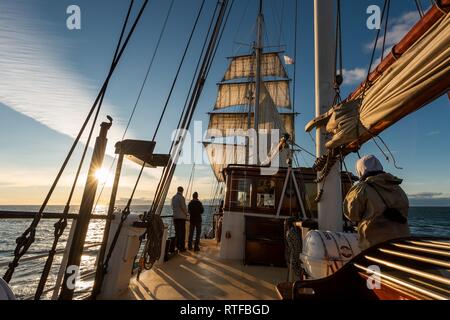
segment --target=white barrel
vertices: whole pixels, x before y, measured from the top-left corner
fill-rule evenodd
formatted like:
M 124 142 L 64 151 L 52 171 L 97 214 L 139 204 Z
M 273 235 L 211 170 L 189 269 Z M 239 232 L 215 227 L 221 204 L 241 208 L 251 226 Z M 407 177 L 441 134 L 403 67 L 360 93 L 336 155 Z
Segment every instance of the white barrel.
M 0 301 L 12 300 L 16 300 L 16 298 L 12 291 L 8 285 L 4 280 L 0 278 Z
M 146 230 L 141 228 L 137 228 L 133 226 L 134 223 L 140 221 L 140 216 L 136 213 L 131 213 L 125 221 L 108 265 L 108 270 L 105 276 L 99 299 L 108 300 L 112 300 L 119 299 L 121 295 L 127 291 L 131 279 L 134 260 L 138 253 L 140 242 L 140 236 L 144 234 Z M 112 222 L 108 240 L 108 251 L 112 241 L 120 223 L 121 214 L 118 214 Z
M 327 277 L 338 271 L 340 269 L 349 261 L 355 257 L 360 253 L 357 234 L 349 233 L 326 232 L 314 230 L 309 232 L 306 236 L 303 243 L 303 252 L 301 255 L 303 266 L 307 274 L 314 279 L 319 279 Z

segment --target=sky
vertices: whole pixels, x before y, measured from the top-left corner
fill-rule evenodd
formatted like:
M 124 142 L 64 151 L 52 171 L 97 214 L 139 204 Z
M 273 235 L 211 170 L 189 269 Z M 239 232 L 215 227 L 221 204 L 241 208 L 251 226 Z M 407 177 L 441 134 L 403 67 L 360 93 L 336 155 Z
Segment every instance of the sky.
M 0 0 L 0 205 L 36 205 L 42 202 L 107 74 L 129 2 L 104 0 Z M 372 141 L 362 147 L 361 154 L 374 154 L 382 158 L 386 170 L 404 179 L 404 187 L 414 205 L 450 205 L 450 160 L 449 135 L 450 104 L 447 97 L 442 97 L 396 124 L 382 134 L 402 170 L 395 168 L 392 160 L 387 162 Z M 114 144 L 121 140 L 144 78 L 170 5 L 170 0 L 151 0 L 111 81 L 100 116 L 102 121 L 110 114 L 115 122 L 110 132 L 104 167 L 107 172 L 114 160 Z M 174 0 L 173 9 L 148 79 L 126 138 L 131 139 L 150 140 L 154 132 L 202 0 Z M 213 108 L 217 93 L 216 86 L 226 70 L 229 56 L 248 53 L 253 40 L 257 6 L 257 0 L 236 0 L 194 117 L 206 130 L 208 123 L 207 113 Z M 295 84 L 296 109 L 300 114 L 296 119 L 297 143 L 314 152 L 313 140 L 302 130 L 315 114 L 314 67 L 313 0 L 299 0 L 297 53 L 296 60 L 297 80 Z M 368 5 L 383 5 L 381 0 L 342 0 L 343 27 L 343 53 L 345 76 L 342 96 L 347 96 L 366 76 L 375 35 L 366 25 Z M 156 140 L 158 153 L 167 153 L 171 143 L 171 135 L 178 121 L 212 13 L 216 5 L 216 0 L 206 0 L 199 22 Z M 286 54 L 294 58 L 294 0 L 265 0 L 266 46 L 282 46 Z M 387 48 L 394 46 L 419 19 L 414 0 L 393 0 L 387 37 Z M 82 143 L 77 149 L 51 200 L 51 204 L 65 204 L 82 150 Z M 135 204 L 147 204 L 152 200 L 162 169 L 147 169 L 136 193 Z M 194 187 L 204 200 L 210 197 L 214 179 L 208 163 L 196 165 Z M 124 202 L 129 197 L 140 168 L 126 161 L 118 195 L 119 202 Z M 66 23 L 68 6 L 76 4 L 81 10 L 81 30 L 68 30 Z M 177 170 L 170 193 L 179 185 L 187 186 L 193 165 L 180 165 Z M 99 202 L 107 204 L 112 180 L 111 174 Z M 85 180 L 80 178 L 73 203 L 78 205 Z M 302 165 L 310 166 L 314 161 L 309 155 L 301 154 Z M 199 143 L 194 143 L 192 155 L 203 152 Z M 347 164 L 352 170 L 356 156 L 347 157 Z M 294 77 L 294 66 L 286 66 L 290 77 Z M 85 164 L 81 177 L 85 177 L 87 168 Z M 134 16 L 141 1 L 136 1 Z

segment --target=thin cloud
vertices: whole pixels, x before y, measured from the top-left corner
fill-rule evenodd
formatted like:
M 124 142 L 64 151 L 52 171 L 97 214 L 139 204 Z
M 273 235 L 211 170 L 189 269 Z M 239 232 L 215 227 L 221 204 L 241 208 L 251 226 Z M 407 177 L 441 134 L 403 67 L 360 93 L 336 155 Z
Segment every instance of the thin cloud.
M 417 12 L 413 11 L 404 14 L 398 18 L 392 19 L 390 25 L 386 38 L 384 56 L 387 56 L 392 49 L 392 47 L 400 41 L 415 24 L 418 20 L 420 18 Z M 353 85 L 358 84 L 362 82 L 366 79 L 367 75 L 367 68 L 355 68 L 350 70 L 343 70 L 344 80 L 344 84 L 349 85 Z M 373 50 L 374 44 L 374 40 L 364 46 L 365 50 L 369 51 Z M 377 48 L 378 50 L 382 49 L 383 43 L 383 37 L 380 38 L 377 43 Z M 374 62 L 372 66 L 372 71 L 381 61 L 381 57 L 378 57 Z
M 152 202 L 152 200 L 148 198 L 134 198 L 133 201 L 132 205 L 135 206 L 141 206 L 148 205 L 149 207 L 149 209 Z M 121 198 L 116 201 L 116 205 L 123 206 L 127 205 L 127 204 L 129 200 L 128 198 Z
M 0 2 L 0 33 L 2 37 L 0 44 L 0 102 L 14 110 L 27 116 L 58 132 L 72 137 L 76 136 L 93 101 L 97 85 L 88 85 L 88 81 L 76 73 L 64 58 L 64 54 L 69 48 L 64 44 L 64 40 L 50 37 L 41 29 L 44 22 L 32 17 L 24 17 L 24 13 L 20 8 L 21 2 Z M 119 136 L 120 127 L 116 124 L 112 130 L 111 137 Z M 105 103 L 105 112 L 114 114 L 115 107 Z
M 417 11 L 411 11 L 404 14 L 397 18 L 391 19 L 390 23 L 386 37 L 385 48 L 391 48 L 401 40 L 411 29 L 417 22 L 420 18 L 420 17 Z M 381 35 L 377 43 L 377 49 L 381 49 L 383 44 L 383 35 Z M 374 45 L 374 41 L 366 44 L 365 49 L 372 51 Z
M 435 206 L 443 207 L 450 206 L 450 195 L 438 192 L 422 192 L 424 193 L 420 193 L 408 195 L 408 197 L 410 201 L 411 206 L 432 206 L 437 207 Z
M 361 83 L 367 76 L 367 72 L 365 69 L 361 68 L 354 68 L 356 69 L 349 70 L 345 69 L 343 70 L 344 82 L 345 85 L 352 85 Z
M 388 27 L 388 31 L 386 35 L 385 50 L 383 56 L 386 57 L 391 51 L 394 45 L 400 42 L 404 37 L 420 19 L 420 17 L 417 11 L 411 11 L 405 13 L 397 18 L 391 19 Z M 365 45 L 365 50 L 369 52 L 373 51 L 374 44 L 374 40 Z M 380 50 L 383 48 L 383 32 L 377 42 L 377 49 Z M 371 71 L 379 65 L 381 61 L 381 56 L 374 60 Z
M 417 200 L 432 199 L 441 199 L 445 198 L 446 200 L 447 196 L 446 198 L 443 193 L 425 192 L 421 193 L 420 193 L 409 195 L 407 196 L 411 199 Z

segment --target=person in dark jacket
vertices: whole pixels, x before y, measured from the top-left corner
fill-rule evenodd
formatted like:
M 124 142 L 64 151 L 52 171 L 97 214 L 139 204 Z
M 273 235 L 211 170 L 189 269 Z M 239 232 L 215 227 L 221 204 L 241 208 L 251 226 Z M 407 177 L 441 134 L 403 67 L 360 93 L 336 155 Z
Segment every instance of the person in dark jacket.
M 188 204 L 188 209 L 190 216 L 190 225 L 189 238 L 188 247 L 191 251 L 193 247 L 193 242 L 194 232 L 196 233 L 196 237 L 195 242 L 194 251 L 200 251 L 200 245 L 199 247 L 200 242 L 202 222 L 202 215 L 204 212 L 204 208 L 202 204 L 198 199 L 199 195 L 196 191 L 193 195 L 193 200 Z

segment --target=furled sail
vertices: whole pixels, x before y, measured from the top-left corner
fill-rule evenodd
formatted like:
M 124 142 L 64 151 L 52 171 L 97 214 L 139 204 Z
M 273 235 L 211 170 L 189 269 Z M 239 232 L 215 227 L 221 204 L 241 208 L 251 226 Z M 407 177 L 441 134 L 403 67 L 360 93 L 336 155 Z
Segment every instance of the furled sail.
M 328 114 L 316 119 L 309 124 L 306 129 L 310 130 L 316 126 L 326 125 L 328 132 L 333 134 L 333 138 L 326 146 L 331 149 L 343 146 L 350 150 L 356 148 L 361 144 L 409 114 L 422 107 L 450 90 L 450 19 L 450 13 L 443 14 L 434 8 L 434 13 L 443 15 L 432 25 L 427 25 L 425 21 L 430 21 L 433 10 L 417 25 L 417 29 L 406 36 L 405 41 L 416 35 L 424 24 L 421 36 L 417 36 L 417 41 L 411 43 L 407 50 L 387 68 L 385 60 L 379 65 L 384 68 L 384 72 L 374 71 L 376 79 L 367 89 L 363 100 L 360 100 L 362 93 L 361 89 L 357 90 L 357 94 L 353 94 L 347 102 L 330 110 Z
M 243 78 L 250 78 L 254 77 L 254 73 L 256 69 L 256 60 L 254 55 L 247 55 L 243 56 L 237 57 L 232 58 L 230 65 L 224 77 L 223 81 L 228 81 Z M 276 52 L 262 54 L 263 55 L 261 63 L 262 77 L 270 77 L 287 78 L 287 74 L 279 56 L 280 55 Z
M 219 91 L 215 107 L 215 110 L 226 108 L 231 106 L 248 105 L 253 101 L 255 93 L 255 82 L 244 82 L 242 83 L 223 83 L 219 85 Z M 270 95 L 274 103 L 277 108 L 291 108 L 289 85 L 289 80 L 280 80 L 278 81 L 266 81 L 265 84 Z

